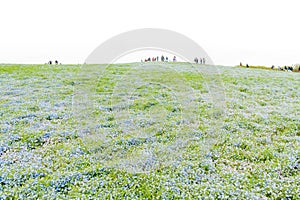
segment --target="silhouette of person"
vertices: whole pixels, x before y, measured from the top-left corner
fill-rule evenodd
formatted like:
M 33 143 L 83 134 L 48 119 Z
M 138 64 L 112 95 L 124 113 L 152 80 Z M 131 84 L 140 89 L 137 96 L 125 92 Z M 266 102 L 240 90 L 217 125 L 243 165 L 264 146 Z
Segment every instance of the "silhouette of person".
M 199 58 L 195 57 L 194 61 L 197 65 L 198 63 L 198 59 Z

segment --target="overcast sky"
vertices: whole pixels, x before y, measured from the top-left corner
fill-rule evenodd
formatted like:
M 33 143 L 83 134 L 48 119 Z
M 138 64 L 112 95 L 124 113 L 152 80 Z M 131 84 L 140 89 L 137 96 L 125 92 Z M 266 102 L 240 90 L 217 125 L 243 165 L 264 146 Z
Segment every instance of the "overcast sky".
M 64 0 L 1 0 L 0 5 L 0 63 L 44 63 L 51 59 L 57 59 L 63 63 L 82 63 L 95 48 L 108 39 L 120 33 L 140 28 L 162 28 L 172 30 L 183 34 L 198 43 L 208 54 L 213 60 L 215 64 L 230 65 L 235 65 L 241 62 L 256 65 L 287 65 L 300 63 L 300 8 L 299 0 L 272 1 L 254 0 L 211 0 L 201 1 L 197 0 L 171 1 L 154 0 L 150 1 L 134 0 L 112 0 L 108 1 L 90 0 Z

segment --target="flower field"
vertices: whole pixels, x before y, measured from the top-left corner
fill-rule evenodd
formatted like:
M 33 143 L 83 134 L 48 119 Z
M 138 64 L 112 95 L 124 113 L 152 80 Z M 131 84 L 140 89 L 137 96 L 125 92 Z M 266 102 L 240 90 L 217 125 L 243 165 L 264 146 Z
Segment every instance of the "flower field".
M 194 65 L 186 63 L 131 63 L 133 64 L 93 65 L 0 65 L 0 199 L 203 199 L 300 199 L 300 73 L 287 72 L 225 66 Z

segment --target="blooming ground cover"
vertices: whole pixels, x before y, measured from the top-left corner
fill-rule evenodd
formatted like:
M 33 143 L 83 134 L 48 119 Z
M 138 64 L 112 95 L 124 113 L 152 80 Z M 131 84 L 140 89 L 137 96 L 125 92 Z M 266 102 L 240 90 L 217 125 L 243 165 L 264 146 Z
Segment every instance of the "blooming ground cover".
M 233 67 L 193 65 L 186 63 L 131 63 L 133 64 L 95 65 L 80 66 L 76 65 L 0 65 L 0 199 L 57 199 L 84 198 L 105 199 L 109 198 L 146 199 L 193 199 L 197 198 L 242 199 L 300 199 L 300 114 L 300 73 Z

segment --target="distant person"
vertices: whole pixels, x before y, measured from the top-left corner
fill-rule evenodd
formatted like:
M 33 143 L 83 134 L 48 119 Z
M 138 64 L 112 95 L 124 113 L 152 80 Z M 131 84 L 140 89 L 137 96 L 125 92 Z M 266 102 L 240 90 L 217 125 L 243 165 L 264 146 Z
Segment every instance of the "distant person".
M 159 56 L 157 56 L 156 61 L 159 61 Z
M 249 68 L 249 66 L 250 65 L 246 64 L 246 68 Z
M 275 67 L 276 66 L 272 65 L 271 69 L 274 69 Z
M 284 66 L 284 70 L 288 71 L 286 70 L 288 70 L 287 66 Z
M 203 62 L 202 58 L 200 58 L 199 61 L 200 64 L 204 63 Z
M 240 67 L 242 67 L 243 66 L 241 61 L 240 63 Z
M 168 57 L 166 57 L 166 62 L 168 62 Z
M 203 65 L 204 64 L 205 64 L 206 61 L 204 57 L 202 60 Z
M 55 64 L 58 65 L 60 63 L 56 60 L 55 59 Z
M 52 61 L 51 60 L 47 63 L 50 65 L 52 65 Z
M 178 61 L 176 60 L 176 56 L 173 57 L 173 62 L 174 62 Z
M 197 65 L 198 63 L 198 58 L 196 57 L 195 56 L 194 61 Z
M 299 65 L 298 72 L 300 72 L 300 67 Z
M 163 55 L 161 56 L 161 60 L 163 63 L 165 59 Z

